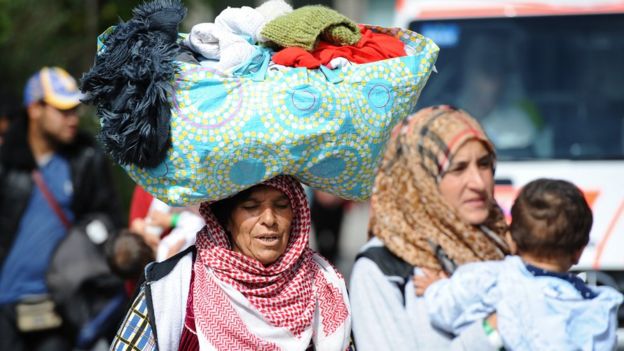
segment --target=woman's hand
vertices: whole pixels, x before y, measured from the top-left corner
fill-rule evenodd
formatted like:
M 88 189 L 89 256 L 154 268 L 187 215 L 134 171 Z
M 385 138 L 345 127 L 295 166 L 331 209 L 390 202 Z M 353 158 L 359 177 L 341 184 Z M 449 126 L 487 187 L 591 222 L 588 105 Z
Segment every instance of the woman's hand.
M 132 234 L 138 235 L 138 236 L 142 237 L 144 241 L 155 253 L 160 242 L 160 238 L 156 235 L 153 235 L 148 232 L 148 225 L 145 220 L 139 218 L 135 218 L 131 223 L 129 228 Z
M 162 228 L 166 230 L 170 228 L 171 227 L 172 219 L 172 215 L 169 213 L 154 210 L 150 212 L 148 219 L 148 223 L 151 225 L 157 226 Z
M 448 277 L 444 272 L 440 270 L 438 271 L 426 268 L 422 268 L 423 275 L 415 275 L 413 278 L 413 282 L 415 287 L 416 295 L 419 296 L 423 296 L 427 288 L 432 284 L 440 279 L 444 279 Z
M 145 221 L 141 218 L 135 218 L 130 224 L 129 230 L 135 234 L 142 236 L 144 235 L 146 227 L 146 225 Z

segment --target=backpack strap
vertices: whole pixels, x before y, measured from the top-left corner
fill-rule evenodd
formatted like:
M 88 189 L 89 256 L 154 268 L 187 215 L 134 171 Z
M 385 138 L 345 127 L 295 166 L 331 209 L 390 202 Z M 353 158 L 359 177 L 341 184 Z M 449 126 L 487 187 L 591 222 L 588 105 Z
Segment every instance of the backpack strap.
M 366 258 L 374 262 L 385 276 L 386 276 L 397 285 L 403 296 L 403 303 L 405 303 L 404 293 L 405 291 L 405 286 L 412 274 L 414 266 L 413 266 L 397 256 L 384 246 L 376 246 L 359 253 L 356 257 L 356 261 L 361 258 Z

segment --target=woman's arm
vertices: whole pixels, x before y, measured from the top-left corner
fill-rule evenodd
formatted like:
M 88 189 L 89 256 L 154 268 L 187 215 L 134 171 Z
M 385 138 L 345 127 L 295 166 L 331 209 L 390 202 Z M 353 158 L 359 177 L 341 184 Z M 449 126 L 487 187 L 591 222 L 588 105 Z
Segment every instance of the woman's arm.
M 361 351 L 372 350 L 415 350 L 416 340 L 409 318 L 405 309 L 403 292 L 400 286 L 392 282 L 385 276 L 374 262 L 366 258 L 361 258 L 356 261 L 351 274 L 350 289 L 350 296 L 353 319 L 353 332 L 357 350 Z

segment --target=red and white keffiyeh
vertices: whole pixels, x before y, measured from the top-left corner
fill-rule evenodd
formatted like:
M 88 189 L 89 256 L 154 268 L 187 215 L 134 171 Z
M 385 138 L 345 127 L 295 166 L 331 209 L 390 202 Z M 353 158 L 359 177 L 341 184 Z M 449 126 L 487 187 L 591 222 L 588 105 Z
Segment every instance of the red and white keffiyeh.
M 193 285 L 193 306 L 195 313 L 195 321 L 200 344 L 216 350 L 273 350 L 306 348 L 312 338 L 316 343 L 325 342 L 324 350 L 344 350 L 348 342 L 350 330 L 350 315 L 343 281 L 331 266 L 315 255 L 308 245 L 311 224 L 308 203 L 302 186 L 291 176 L 278 176 L 261 184 L 277 188 L 289 198 L 293 213 L 290 236 L 285 252 L 277 261 L 266 267 L 259 261 L 232 250 L 228 235 L 212 213 L 209 202 L 202 204 L 200 210 L 206 222 L 204 229 L 198 233 L 196 242 L 198 257 L 195 263 L 195 281 Z

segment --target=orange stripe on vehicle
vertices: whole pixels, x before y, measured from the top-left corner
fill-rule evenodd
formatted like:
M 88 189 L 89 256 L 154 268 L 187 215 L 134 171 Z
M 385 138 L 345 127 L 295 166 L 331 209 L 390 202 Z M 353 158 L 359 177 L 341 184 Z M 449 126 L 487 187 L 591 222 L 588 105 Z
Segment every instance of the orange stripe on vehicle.
M 600 191 L 592 190 L 582 190 L 583 193 L 586 200 L 591 208 L 593 209 L 593 206 L 596 200 L 600 194 Z
M 593 265 L 593 269 L 599 269 L 600 265 L 600 260 L 603 253 L 605 247 L 612 234 L 621 215 L 624 210 L 624 201 L 622 201 L 615 215 L 612 219 L 606 232 L 605 235 L 599 243 L 596 250 L 596 253 Z
M 398 11 L 402 9 L 405 5 L 405 0 L 397 0 L 395 3 L 395 9 Z
M 593 6 L 552 6 L 540 4 L 522 4 L 520 5 L 493 5 L 489 7 L 468 7 L 451 9 L 445 8 L 424 8 L 417 14 L 414 17 L 418 19 L 440 19 L 463 18 L 478 18 L 501 17 L 528 16 L 563 15 L 620 13 L 624 12 L 624 4 L 620 4 Z

